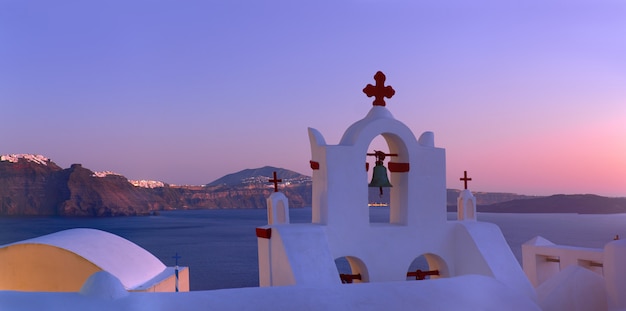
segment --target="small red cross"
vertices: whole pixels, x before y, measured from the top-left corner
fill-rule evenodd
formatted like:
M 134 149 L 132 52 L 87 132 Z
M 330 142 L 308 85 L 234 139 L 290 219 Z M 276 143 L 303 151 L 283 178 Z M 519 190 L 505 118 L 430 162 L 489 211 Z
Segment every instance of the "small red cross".
M 369 97 L 375 96 L 373 103 L 374 106 L 385 106 L 386 104 L 384 98 L 391 98 L 395 94 L 395 90 L 390 86 L 384 86 L 384 83 L 387 77 L 379 70 L 374 77 L 375 82 L 376 80 L 376 85 L 368 84 L 362 91 Z
M 277 174 L 274 170 L 273 175 L 273 179 L 270 179 L 269 182 L 274 183 L 274 191 L 277 192 L 278 192 L 278 183 L 283 181 L 281 180 L 283 179 L 277 179 Z
M 468 189 L 467 186 L 467 182 L 472 180 L 472 179 L 467 177 L 467 171 L 464 171 L 464 177 L 459 179 L 462 181 L 464 181 L 464 189 Z

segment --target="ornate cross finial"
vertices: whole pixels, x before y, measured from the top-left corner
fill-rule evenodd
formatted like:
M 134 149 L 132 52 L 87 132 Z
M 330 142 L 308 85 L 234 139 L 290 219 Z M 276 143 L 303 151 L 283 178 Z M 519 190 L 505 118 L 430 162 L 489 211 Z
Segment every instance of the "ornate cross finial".
M 176 262 L 175 263 L 176 266 L 178 266 L 178 259 L 182 258 L 178 255 L 177 251 L 176 254 L 176 255 L 171 258 L 174 258 Z
M 368 84 L 362 91 L 369 97 L 375 96 L 373 103 L 374 106 L 385 106 L 386 104 L 384 98 L 391 98 L 395 94 L 395 90 L 390 86 L 384 86 L 384 83 L 387 77 L 379 70 L 374 77 L 375 82 L 376 80 L 376 85 Z
M 281 180 L 283 179 L 277 179 L 277 174 L 275 170 L 273 173 L 273 179 L 270 179 L 269 182 L 274 183 L 274 192 L 278 192 L 278 183 L 283 181 Z
M 468 189 L 467 186 L 467 182 L 472 180 L 472 179 L 467 177 L 467 171 L 464 171 L 464 177 L 459 179 L 462 181 L 464 181 L 464 189 Z

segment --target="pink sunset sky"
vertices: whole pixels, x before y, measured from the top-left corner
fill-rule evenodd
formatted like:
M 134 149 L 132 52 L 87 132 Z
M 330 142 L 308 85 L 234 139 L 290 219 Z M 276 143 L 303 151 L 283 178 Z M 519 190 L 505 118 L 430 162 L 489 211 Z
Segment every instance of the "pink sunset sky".
M 0 4 L 0 153 L 32 153 L 45 155 L 64 168 L 75 162 L 95 171 L 112 170 L 132 179 L 153 179 L 175 184 L 205 184 L 233 171 L 271 165 L 311 175 L 307 127 L 317 128 L 330 144 L 337 144 L 347 126 L 367 115 L 373 101 L 361 92 L 380 69 L 397 92 L 386 107 L 418 136 L 425 131 L 435 132 L 435 145 L 446 149 L 448 188 L 462 188 L 461 175 L 468 170 L 473 191 L 510 192 L 533 195 L 589 193 L 626 197 L 626 2 L 614 0 L 444 1 L 389 0 L 291 1 L 216 0 L 212 1 L 58 1 L 4 0 Z

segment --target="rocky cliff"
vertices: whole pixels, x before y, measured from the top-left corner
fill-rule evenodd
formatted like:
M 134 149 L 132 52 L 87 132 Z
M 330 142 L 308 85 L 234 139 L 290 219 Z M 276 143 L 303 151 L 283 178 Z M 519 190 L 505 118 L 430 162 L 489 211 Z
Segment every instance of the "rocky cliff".
M 97 175 L 92 171 L 83 167 L 79 164 L 74 164 L 68 169 L 62 170 L 58 175 L 57 190 L 61 193 L 57 211 L 58 215 L 65 216 L 110 216 L 133 215 L 142 215 L 169 208 L 169 204 L 160 196 L 147 188 L 135 187 L 123 176 L 114 174 L 107 174 L 101 177 Z
M 135 215 L 147 214 L 155 210 L 165 209 L 169 207 L 166 201 L 161 196 L 153 194 L 149 189 L 132 186 L 124 176 L 110 174 L 98 176 L 92 171 L 76 163 L 67 169 L 63 169 L 48 159 L 40 156 L 37 162 L 33 156 L 15 156 L 9 160 L 3 159 L 0 163 L 0 216 L 102 216 Z
M 227 175 L 211 183 L 201 186 L 171 186 L 163 182 L 130 181 L 121 175 L 109 172 L 94 172 L 76 163 L 67 169 L 63 169 L 45 157 L 33 155 L 0 155 L 0 216 L 111 216 L 148 215 L 162 210 L 230 208 L 266 208 L 266 199 L 274 189 L 268 181 L 274 170 L 282 180 L 277 187 L 288 197 L 290 208 L 310 206 L 312 201 L 312 182 L 310 177 L 292 171 L 268 166 L 256 169 L 249 169 Z M 474 192 L 480 212 L 531 212 L 626 213 L 626 198 L 609 198 L 590 195 L 535 197 L 506 193 Z M 389 203 L 389 191 L 385 191 L 383 197 L 379 196 L 378 188 L 370 188 L 369 199 L 371 203 Z M 448 212 L 456 211 L 456 201 L 460 190 L 448 189 L 447 196 Z
M 162 186 L 151 188 L 132 185 L 149 184 L 151 183 L 130 182 L 124 176 L 110 172 L 102 173 L 94 172 L 77 163 L 67 169 L 63 169 L 45 157 L 29 155 L 13 155 L 0 158 L 0 216 L 112 216 L 145 215 L 163 210 L 215 208 L 266 208 L 265 200 L 274 189 L 267 181 L 272 171 L 277 171 L 283 180 L 279 185 L 280 189 L 289 199 L 290 207 L 298 207 L 309 206 L 311 201 L 311 181 L 309 177 L 287 170 L 269 167 L 253 170 L 246 170 L 226 176 L 208 185 L 202 186 L 170 186 L 161 182 Z
M 0 160 L 0 215 L 22 215 L 26 216 L 47 215 L 56 215 L 60 192 L 56 186 L 57 184 L 58 174 L 63 170 L 49 159 L 42 157 L 33 157 L 30 159 L 26 157 L 7 157 L 3 156 Z

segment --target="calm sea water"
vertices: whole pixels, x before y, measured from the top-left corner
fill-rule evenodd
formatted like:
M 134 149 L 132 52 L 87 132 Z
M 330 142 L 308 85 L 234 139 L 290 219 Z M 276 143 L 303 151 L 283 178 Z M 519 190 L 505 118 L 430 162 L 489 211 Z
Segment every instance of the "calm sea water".
M 163 212 L 160 216 L 105 218 L 0 218 L 0 245 L 72 228 L 94 228 L 113 233 L 129 240 L 148 250 L 168 266 L 174 266 L 173 256 L 177 253 L 181 256 L 178 264 L 190 267 L 190 288 L 194 290 L 258 286 L 257 247 L 255 228 L 266 224 L 266 209 L 252 210 L 233 209 L 231 210 L 208 210 Z M 538 235 L 542 236 L 558 244 L 601 248 L 616 235 L 626 238 L 626 214 L 608 215 L 546 214 L 512 214 L 478 213 L 479 220 L 495 223 L 499 226 L 517 258 L 521 263 L 521 244 Z M 295 223 L 311 222 L 311 208 L 290 210 L 291 221 Z M 372 208 L 370 213 L 372 221 L 378 222 L 388 221 L 388 208 Z M 456 213 L 448 213 L 448 219 L 456 219 Z

